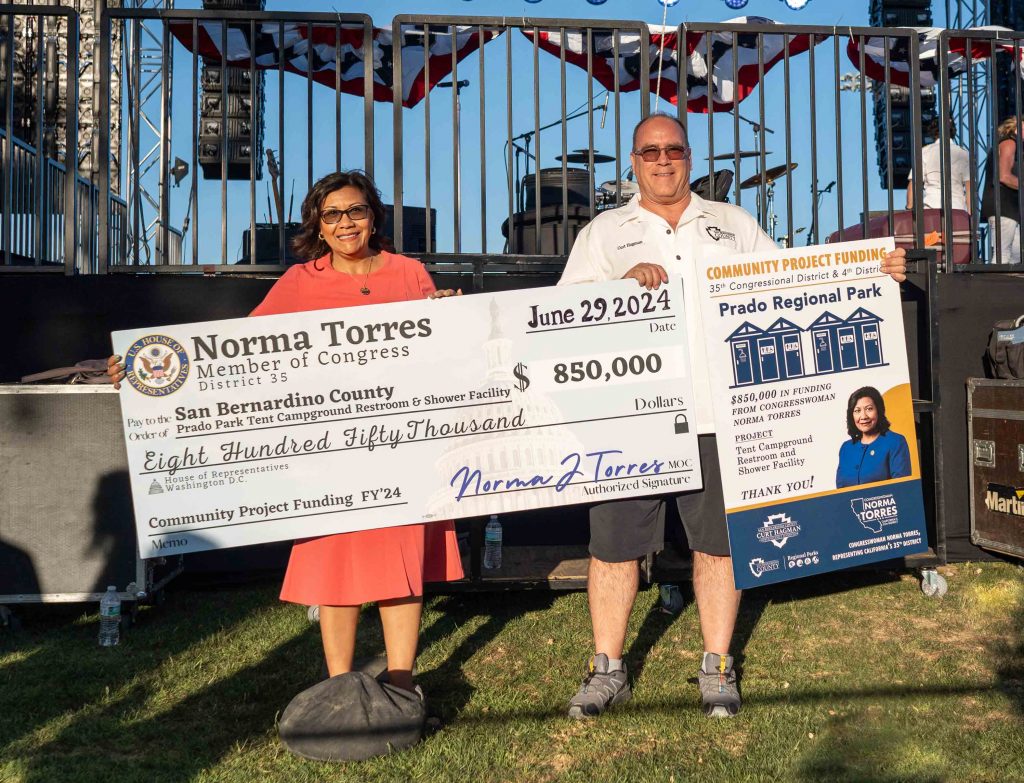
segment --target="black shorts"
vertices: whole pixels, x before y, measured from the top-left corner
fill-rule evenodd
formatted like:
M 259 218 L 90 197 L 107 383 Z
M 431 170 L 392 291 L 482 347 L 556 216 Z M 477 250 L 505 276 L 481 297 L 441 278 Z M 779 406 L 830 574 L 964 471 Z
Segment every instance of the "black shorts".
M 664 549 L 665 502 L 674 497 L 691 550 L 718 556 L 728 556 L 730 552 L 716 440 L 714 435 L 701 435 L 698 439 L 704 489 L 666 497 L 651 497 L 613 501 L 593 506 L 590 511 L 590 554 L 597 559 L 607 562 L 627 562 Z

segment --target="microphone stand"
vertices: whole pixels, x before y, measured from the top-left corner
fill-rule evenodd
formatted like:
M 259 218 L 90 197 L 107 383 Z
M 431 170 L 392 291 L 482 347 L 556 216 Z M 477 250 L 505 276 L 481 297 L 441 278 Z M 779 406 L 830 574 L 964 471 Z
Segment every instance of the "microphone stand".
M 769 194 L 766 198 L 761 197 L 764 190 L 762 171 L 762 185 L 758 189 L 756 194 L 757 216 L 758 221 L 764 229 L 773 222 L 774 216 L 768 217 L 767 210 L 772 207 L 767 202 L 773 201 L 773 194 Z M 762 124 L 751 120 L 736 112 L 738 118 L 752 127 L 754 134 L 754 145 L 758 163 L 758 171 L 761 172 L 761 156 L 760 135 L 762 130 L 767 133 L 774 134 L 773 130 Z M 774 240 L 774 227 L 771 234 Z M 765 214 L 763 214 L 763 206 Z
M 517 211 L 524 212 L 524 196 L 522 183 L 530 174 L 530 160 L 537 162 L 536 156 L 529 151 L 532 138 L 540 132 L 563 124 L 569 121 L 606 108 L 602 106 L 595 106 L 591 108 L 583 108 L 559 120 L 551 122 L 536 129 L 524 132 L 512 138 L 510 142 L 516 153 L 515 165 L 516 187 L 516 197 Z M 525 171 L 521 179 L 519 175 L 519 153 L 525 154 Z M 517 140 L 525 140 L 525 149 L 516 144 Z
M 816 190 L 817 183 L 812 184 L 812 193 L 816 200 L 816 207 L 812 215 L 812 219 L 810 229 L 808 233 L 808 246 L 818 243 L 817 230 L 818 232 L 818 221 L 814 220 L 819 211 L 820 212 L 821 203 L 824 195 L 831 192 L 837 181 L 833 181 L 822 190 Z

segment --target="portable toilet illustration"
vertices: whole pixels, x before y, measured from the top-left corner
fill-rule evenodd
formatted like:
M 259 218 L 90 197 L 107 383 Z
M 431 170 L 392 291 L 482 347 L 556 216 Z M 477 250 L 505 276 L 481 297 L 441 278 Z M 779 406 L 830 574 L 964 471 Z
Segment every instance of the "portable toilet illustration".
M 760 348 L 759 341 L 771 342 L 771 338 L 764 338 L 765 331 L 749 322 L 745 322 L 726 338 L 730 345 L 734 376 L 733 388 L 743 386 L 758 384 L 762 382 L 762 365 L 759 352 Z M 775 374 L 771 379 L 777 378 L 777 368 Z M 769 375 L 773 371 L 769 366 Z
M 785 318 L 780 318 L 765 330 L 765 335 L 770 335 L 775 342 L 776 354 L 780 358 L 779 362 L 781 378 L 786 379 L 801 377 L 805 375 L 802 341 L 803 329 Z

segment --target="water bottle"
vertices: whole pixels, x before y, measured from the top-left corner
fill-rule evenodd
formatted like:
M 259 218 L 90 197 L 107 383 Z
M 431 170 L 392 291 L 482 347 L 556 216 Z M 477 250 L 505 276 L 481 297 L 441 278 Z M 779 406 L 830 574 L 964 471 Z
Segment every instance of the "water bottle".
M 491 570 L 500 569 L 502 564 L 502 526 L 496 515 L 491 515 L 485 529 L 484 541 L 485 543 L 483 563 L 484 569 Z
M 114 646 L 119 643 L 119 637 L 121 613 L 121 601 L 115 585 L 109 585 L 100 602 L 100 616 L 99 645 L 107 647 Z

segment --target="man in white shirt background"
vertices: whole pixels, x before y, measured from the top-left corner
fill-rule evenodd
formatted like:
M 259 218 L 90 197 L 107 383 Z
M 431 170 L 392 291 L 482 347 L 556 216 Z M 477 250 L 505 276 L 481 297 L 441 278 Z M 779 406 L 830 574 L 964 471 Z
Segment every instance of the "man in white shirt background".
M 742 706 L 730 646 L 740 601 L 733 579 L 714 430 L 710 384 L 706 371 L 707 360 L 697 294 L 696 258 L 777 249 L 750 214 L 738 206 L 705 200 L 690 191 L 691 154 L 684 126 L 673 115 L 653 114 L 634 128 L 631 158 L 640 194 L 622 207 L 601 212 L 577 237 L 558 285 L 628 278 L 651 290 L 668 281 L 666 265 L 682 275 L 688 344 L 693 372 L 695 410 L 692 418 L 698 431 L 704 489 L 675 496 L 693 556 L 693 584 L 705 649 L 697 678 L 706 715 L 731 718 Z M 582 686 L 569 703 L 569 716 L 579 718 L 593 717 L 632 696 L 627 670 L 622 660 L 627 625 L 639 586 L 639 559 L 664 547 L 664 498 L 652 497 L 600 503 L 590 511 L 591 534 L 588 594 L 595 646 Z M 905 279 L 905 251 L 899 249 L 883 260 L 882 269 L 899 281 Z

